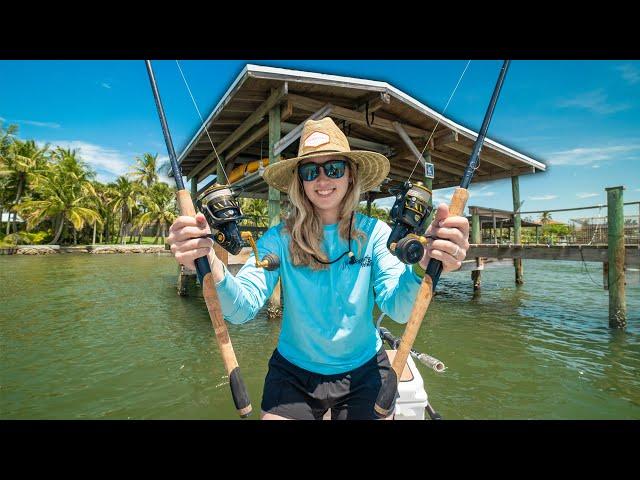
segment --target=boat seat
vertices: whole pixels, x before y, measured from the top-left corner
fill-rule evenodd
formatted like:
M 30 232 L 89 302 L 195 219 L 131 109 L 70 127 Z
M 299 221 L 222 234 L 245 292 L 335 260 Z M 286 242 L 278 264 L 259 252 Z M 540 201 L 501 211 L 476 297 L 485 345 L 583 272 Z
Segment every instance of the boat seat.
M 407 362 L 402 373 L 400 380 L 402 382 L 412 381 L 414 377 L 412 372 Z M 389 359 L 390 362 L 393 363 L 394 358 L 397 351 L 395 350 L 385 350 Z

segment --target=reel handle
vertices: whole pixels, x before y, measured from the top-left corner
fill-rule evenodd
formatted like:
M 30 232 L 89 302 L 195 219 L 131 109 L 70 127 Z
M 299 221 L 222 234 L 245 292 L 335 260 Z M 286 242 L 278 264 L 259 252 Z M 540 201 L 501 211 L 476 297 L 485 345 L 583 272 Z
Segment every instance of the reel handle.
M 263 260 L 259 260 L 259 255 L 255 241 L 251 232 L 249 231 L 241 231 L 241 239 L 249 243 L 254 253 L 255 259 L 255 266 L 258 268 L 263 268 L 269 271 L 272 271 L 278 269 L 280 265 L 280 260 L 278 256 L 272 253 L 266 254 Z

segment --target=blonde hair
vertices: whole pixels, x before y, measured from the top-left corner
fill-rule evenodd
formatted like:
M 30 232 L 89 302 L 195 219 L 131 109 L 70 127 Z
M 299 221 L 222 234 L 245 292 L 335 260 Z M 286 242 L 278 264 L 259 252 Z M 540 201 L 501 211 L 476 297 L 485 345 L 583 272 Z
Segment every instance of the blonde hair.
M 306 195 L 300 178 L 297 172 L 292 178 L 288 193 L 291 206 L 290 211 L 285 221 L 285 228 L 289 233 L 291 237 L 289 249 L 294 266 L 308 266 L 314 270 L 321 270 L 329 267 L 317 261 L 313 256 L 325 262 L 329 260 L 321 247 L 321 243 L 324 237 L 323 226 L 319 217 L 316 213 L 313 205 Z M 348 241 L 351 232 L 351 239 L 356 241 L 357 249 L 354 253 L 359 251 L 366 236 L 362 231 L 356 229 L 354 225 L 350 233 L 349 228 L 352 213 L 354 216 L 359 204 L 360 190 L 360 184 L 356 167 L 351 161 L 347 160 L 351 179 L 340 207 L 338 223 L 339 236 Z

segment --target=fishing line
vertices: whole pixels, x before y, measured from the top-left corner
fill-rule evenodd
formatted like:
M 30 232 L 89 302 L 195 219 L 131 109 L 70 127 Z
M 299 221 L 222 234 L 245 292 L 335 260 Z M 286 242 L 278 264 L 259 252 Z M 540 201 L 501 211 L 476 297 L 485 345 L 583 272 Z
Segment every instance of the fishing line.
M 443 117 L 445 112 L 459 85 L 471 61 L 470 59 L 466 65 L 460 77 L 459 77 L 458 81 L 451 94 L 440 116 Z M 429 144 L 442 118 L 439 118 L 428 139 L 422 151 L 421 152 L 420 156 L 421 158 L 425 150 Z M 418 158 L 409 177 L 410 180 L 418 164 L 421 162 Z
M 189 94 L 192 100 L 194 106 L 199 116 L 205 131 L 210 142 L 219 164 L 222 168 L 221 169 L 225 177 L 227 186 L 229 183 L 229 181 L 224 167 L 216 150 L 213 142 L 208 132 L 208 128 L 204 125 L 205 121 L 199 110 L 196 102 L 187 81 L 178 61 L 176 59 L 176 63 Z M 219 179 L 217 179 L 219 184 Z
M 579 251 L 581 255 L 581 259 L 583 268 L 585 272 L 586 272 L 590 279 L 595 285 L 599 287 L 601 285 L 593 279 L 590 274 L 587 267 L 586 262 L 584 259 L 582 248 L 583 245 L 579 245 Z M 590 241 L 585 245 L 589 246 L 592 244 L 598 233 L 600 225 L 601 224 L 597 223 L 594 232 Z M 602 204 L 598 211 L 598 216 L 602 215 L 601 214 L 602 210 Z M 595 218 L 601 218 L 597 217 Z

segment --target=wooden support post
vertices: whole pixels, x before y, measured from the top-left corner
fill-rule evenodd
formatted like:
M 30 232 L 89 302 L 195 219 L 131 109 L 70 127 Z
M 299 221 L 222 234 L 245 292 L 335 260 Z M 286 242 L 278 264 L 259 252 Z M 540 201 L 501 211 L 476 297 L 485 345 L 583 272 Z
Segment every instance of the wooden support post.
M 518 176 L 511 177 L 512 183 L 513 206 L 514 210 L 514 243 L 517 245 L 521 244 L 521 224 L 520 209 L 519 180 Z M 514 259 L 515 275 L 515 281 L 516 285 L 520 285 L 524 284 L 522 258 Z
M 609 263 L 607 262 L 603 262 L 603 282 L 604 290 L 608 290 L 609 288 L 608 281 L 609 267 Z
M 539 226 L 536 226 L 535 229 L 535 243 L 538 244 L 539 244 Z
M 626 328 L 625 273 L 624 269 L 625 257 L 624 230 L 623 194 L 624 186 L 606 188 L 607 194 L 608 218 L 608 258 L 609 268 L 608 275 L 609 297 L 609 326 L 612 328 Z
M 279 155 L 274 154 L 276 145 L 281 139 L 281 113 L 279 105 L 275 105 L 269 112 L 269 164 L 271 165 L 279 160 Z M 269 226 L 272 227 L 280 224 L 280 191 L 270 186 L 268 193 L 268 204 Z M 269 318 L 273 318 L 281 315 L 281 288 L 279 280 L 268 302 L 267 313 Z
M 369 216 L 371 216 L 371 209 L 372 201 L 371 194 L 369 191 L 367 194 L 367 204 L 366 209 L 368 217 Z
M 192 200 L 194 203 L 195 205 L 197 193 L 197 178 L 195 177 L 191 179 L 191 194 Z
M 494 244 L 497 244 L 497 233 L 496 222 L 495 211 L 492 211 L 493 229 Z
M 432 191 L 433 187 L 433 180 L 435 179 L 425 177 L 424 184 L 428 189 Z M 432 163 L 431 152 L 427 150 L 424 158 L 427 163 Z M 426 225 L 428 226 L 432 222 L 435 212 L 432 212 L 428 218 Z M 428 202 L 431 207 L 433 207 L 433 196 L 432 195 Z M 434 176 L 435 174 L 435 165 L 434 167 Z
M 471 244 L 481 244 L 481 236 L 480 219 L 478 214 L 477 209 L 473 209 L 472 214 L 471 237 Z M 474 286 L 474 291 L 480 290 L 481 286 L 481 270 L 478 268 L 482 267 L 482 260 L 480 257 L 476 257 L 476 266 L 478 269 L 472 271 L 471 276 Z

